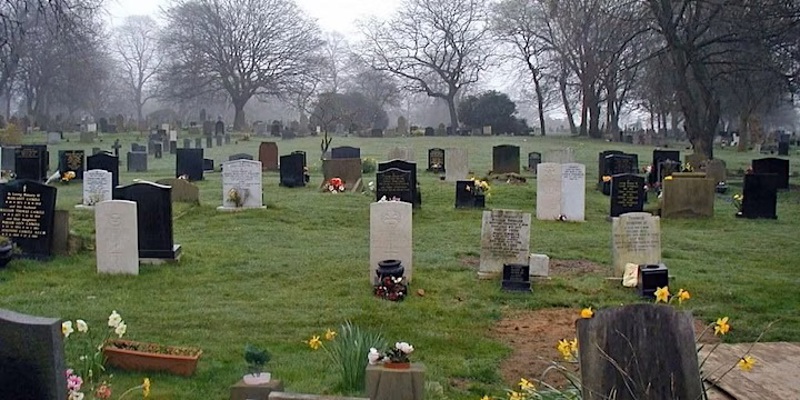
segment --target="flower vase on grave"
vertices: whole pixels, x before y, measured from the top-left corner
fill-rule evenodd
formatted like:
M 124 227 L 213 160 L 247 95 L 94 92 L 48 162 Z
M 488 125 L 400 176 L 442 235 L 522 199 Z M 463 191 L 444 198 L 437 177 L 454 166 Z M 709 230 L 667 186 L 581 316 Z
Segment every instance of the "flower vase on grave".
M 399 278 L 403 277 L 404 273 L 404 268 L 400 260 L 383 260 L 378 263 L 378 270 L 376 271 L 379 281 L 382 281 L 386 277 L 390 277 Z

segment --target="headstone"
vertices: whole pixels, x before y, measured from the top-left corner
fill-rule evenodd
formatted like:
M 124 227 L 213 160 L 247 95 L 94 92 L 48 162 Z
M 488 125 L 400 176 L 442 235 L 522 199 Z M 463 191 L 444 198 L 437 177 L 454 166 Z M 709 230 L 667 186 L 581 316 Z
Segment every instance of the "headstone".
M 64 150 L 59 152 L 59 170 L 62 176 L 66 173 L 71 171 L 75 173 L 75 179 L 79 180 L 83 179 L 85 160 L 85 152 L 82 150 Z
M 11 238 L 22 251 L 22 256 L 39 259 L 50 259 L 53 242 L 53 230 L 57 191 L 55 187 L 46 185 L 30 180 L 16 180 L 0 185 L 0 235 Z
M 492 135 L 492 126 L 488 125 L 487 126 L 483 126 L 482 130 L 482 134 L 486 136 L 488 136 Z
M 170 142 L 179 140 L 178 139 L 178 132 L 175 130 L 170 130 L 169 133 L 169 140 Z
M 45 145 L 23 145 L 15 150 L 15 171 L 18 179 L 25 179 L 37 181 L 43 181 L 47 179 L 49 159 L 49 154 Z
M 623 214 L 633 212 L 639 212 L 643 211 L 645 200 L 645 178 L 643 177 L 631 174 L 621 174 L 612 176 L 610 196 L 610 217 L 618 217 Z
M 612 219 L 612 257 L 615 277 L 622 277 L 626 263 L 641 264 L 657 264 L 661 262 L 661 241 L 660 218 L 644 212 L 625 213 Z
M 120 143 L 119 144 L 119 139 L 116 139 L 113 145 L 112 144 L 112 148 L 114 151 L 114 156 L 118 158 L 119 158 L 119 149 L 122 147 Z
M 415 207 L 419 207 L 421 204 L 421 194 L 417 185 L 417 172 L 416 163 L 412 162 L 408 162 L 401 160 L 393 160 L 383 163 L 379 163 L 377 167 L 377 173 L 383 172 L 392 169 L 397 169 L 401 171 L 408 171 L 410 179 L 409 185 L 410 189 L 410 194 L 412 197 L 412 203 Z M 386 177 L 389 179 L 401 185 L 394 188 L 401 191 L 405 190 L 403 185 L 395 179 Z M 378 191 L 377 189 L 378 185 L 376 182 L 376 195 Z M 382 197 L 378 196 L 378 200 Z M 391 198 L 388 195 L 387 198 Z
M 387 160 L 401 160 L 409 162 L 414 162 L 415 158 L 414 156 L 414 152 L 413 148 L 407 147 L 395 147 L 390 149 L 387 155 Z
M 186 149 L 191 148 L 191 139 L 188 138 L 184 138 L 183 141 L 183 148 Z
M 262 181 L 262 167 L 260 161 L 244 160 L 237 160 L 223 163 L 222 174 L 222 205 L 216 209 L 223 211 L 228 211 L 252 208 L 265 208 L 263 204 Z
M 112 185 L 114 188 L 119 185 L 119 160 L 117 157 L 105 152 L 96 154 L 87 157 L 86 170 L 99 169 L 108 171 L 112 173 Z
M 224 137 L 224 142 L 227 146 L 228 145 L 231 143 L 231 135 L 229 134 L 225 134 Z
M 606 157 L 610 155 L 620 154 L 624 154 L 624 152 L 619 150 L 605 150 L 598 153 L 598 183 L 602 182 L 602 176 L 610 176 L 614 174 L 608 172 L 608 162 Z M 634 173 L 631 171 L 626 171 L 624 172 L 618 172 L 621 173 Z
M 708 178 L 718 184 L 722 182 L 727 182 L 727 168 L 726 164 L 723 160 L 719 159 L 705 160 L 700 166 L 701 166 L 700 170 L 706 172 Z
M 785 142 L 779 142 L 778 145 L 778 149 L 777 151 L 779 156 L 788 156 L 789 154 L 789 142 L 787 141 Z
M 696 169 L 700 166 L 702 162 L 706 161 L 709 158 L 705 154 L 699 153 L 692 153 L 694 154 L 689 154 L 684 157 L 685 164 L 688 164 L 692 169 Z
M 531 254 L 529 259 L 530 273 L 530 277 L 549 277 L 549 256 L 542 254 Z
M 79 208 L 92 208 L 101 202 L 111 200 L 113 196 L 113 188 L 112 184 L 113 174 L 105 170 L 95 169 L 84 172 L 83 187 L 83 203 L 75 207 Z
M 716 182 L 710 179 L 705 178 L 705 174 L 701 177 L 684 177 L 685 174 L 675 173 L 672 180 L 664 180 L 661 201 L 661 218 L 708 218 L 713 217 L 714 211 L 715 194 Z
M 530 271 L 530 266 L 527 264 L 503 264 L 501 288 L 506 291 L 521 292 L 531 292 Z
M 66 365 L 61 320 L 54 318 L 37 317 L 0 309 L 0 361 L 0 384 L 3 388 L 2 398 L 12 400 L 63 400 L 68 398 L 67 387 Z
M 482 279 L 497 277 L 501 272 L 504 264 L 527 264 L 529 256 L 531 214 L 513 210 L 497 209 L 483 212 L 481 232 L 481 244 L 480 263 L 478 277 Z
M 193 146 L 197 149 L 201 149 L 203 147 L 202 144 L 202 138 L 195 138 L 195 146 Z
M 95 208 L 96 255 L 97 273 L 139 275 L 139 255 L 137 217 L 137 202 L 121 200 L 111 200 L 98 203 Z
M 199 188 L 188 180 L 176 178 L 159 179 L 156 183 L 171 187 L 171 202 L 180 202 L 194 204 L 199 204 Z
M 268 171 L 278 171 L 278 162 L 279 158 L 278 153 L 278 145 L 274 142 L 262 142 L 259 146 L 259 161 L 261 162 L 263 170 Z
M 331 149 L 331 158 L 335 159 L 352 158 L 361 158 L 360 148 L 348 146 L 342 146 L 340 147 L 336 147 Z
M 204 121 L 202 127 L 202 131 L 203 135 L 208 136 L 212 135 L 214 131 L 215 127 L 215 125 L 213 121 Z
M 764 174 L 754 173 L 745 175 L 744 180 L 743 196 L 741 210 L 741 216 L 747 218 L 757 218 L 776 219 L 777 190 L 781 179 L 777 174 Z
M 396 168 L 390 168 L 376 173 L 376 201 L 385 198 L 389 200 L 397 200 L 414 204 L 415 191 L 411 182 L 411 172 L 407 170 L 403 170 Z
M 248 160 L 252 160 L 254 159 L 252 155 L 243 153 L 239 153 L 229 156 L 229 161 L 231 161 L 243 159 Z
M 561 164 L 561 172 L 562 176 L 561 185 L 561 215 L 568 221 L 585 221 L 585 165 L 574 163 Z
M 223 121 L 217 121 L 214 126 L 214 134 L 218 136 L 224 135 L 225 133 L 225 125 Z
M 777 185 L 778 183 L 777 189 L 789 189 L 789 175 L 790 173 L 789 160 L 771 157 L 771 158 L 756 159 L 751 161 L 753 173 L 760 174 L 768 174 L 772 173 L 777 174 L 778 178 Z
M 675 173 L 680 172 L 681 164 L 678 162 L 669 159 L 663 161 L 659 164 L 657 168 L 658 172 L 658 177 L 659 181 L 663 181 L 667 177 L 672 175 Z
M 445 171 L 445 180 L 449 182 L 453 182 L 466 179 L 469 173 L 469 169 L 468 154 L 467 150 L 460 148 L 448 148 L 445 153 L 445 163 L 448 167 Z
M 141 152 L 127 152 L 127 172 L 147 172 L 147 153 Z
M 400 260 L 404 268 L 404 275 L 408 283 L 412 282 L 413 272 L 412 227 L 412 204 L 405 202 L 385 201 L 383 202 L 375 202 L 370 204 L 370 252 L 369 281 L 373 284 L 377 283 L 376 273 L 379 261 L 388 260 Z
M 627 306 L 598 310 L 592 318 L 582 318 L 577 321 L 577 339 L 579 346 L 581 394 L 580 398 L 590 400 L 611 399 L 706 399 L 699 367 L 695 331 L 695 321 L 690 312 L 652 304 L 635 304 Z M 650 329 L 656 320 L 659 329 Z
M 211 149 L 209 148 L 213 148 L 213 138 L 212 136 L 208 136 L 207 138 L 206 136 L 206 143 L 205 147 Z
M 53 244 L 51 250 L 51 254 L 58 256 L 68 256 L 70 252 L 69 238 L 70 230 L 70 225 L 69 220 L 70 212 L 66 210 L 54 210 L 54 220 L 52 232 L 53 240 Z
M 558 164 L 573 163 L 575 162 L 575 154 L 574 149 L 570 148 L 564 148 L 566 149 L 553 150 L 546 152 L 543 159 L 543 162 L 548 163 L 554 163 Z
M 49 145 L 56 145 L 61 143 L 62 137 L 62 136 L 61 132 L 48 132 L 47 143 Z
M 600 178 L 602 181 L 602 176 L 612 176 L 622 174 L 636 174 L 638 171 L 638 156 L 630 154 L 621 153 L 617 154 L 610 154 L 605 156 L 602 164 L 603 166 L 601 171 L 602 175 Z
M 431 127 L 426 127 L 424 130 L 424 136 L 435 136 L 435 128 Z
M 180 177 L 186 175 L 190 181 L 198 181 L 203 180 L 204 162 L 204 149 L 200 148 L 195 149 L 178 149 L 176 156 L 176 168 L 175 177 Z
M 530 152 L 528 155 L 528 170 L 533 172 L 536 173 L 537 171 L 537 167 L 542 161 L 542 157 L 541 153 L 537 152 Z
M 223 145 L 223 137 L 221 136 L 216 136 L 215 139 L 216 139 L 215 143 L 218 147 Z
M 170 141 L 169 144 L 169 150 L 170 154 L 176 154 L 177 148 L 178 148 L 177 141 Z
M 648 179 L 648 183 L 652 185 L 658 181 L 661 175 L 658 169 L 660 165 L 663 161 L 670 160 L 674 161 L 680 164 L 680 151 L 674 150 L 661 150 L 657 149 L 653 150 L 652 163 L 652 173 Z
M 499 145 L 493 147 L 492 169 L 492 173 L 498 174 L 509 173 L 520 173 L 520 151 L 518 146 L 510 145 Z
M 456 182 L 456 193 L 455 208 L 483 208 L 485 204 L 482 206 L 476 203 L 475 180 L 461 180 Z
M 212 159 L 208 159 L 204 158 L 203 161 L 203 171 L 209 171 L 213 172 L 215 169 L 214 164 L 214 160 Z
M 97 133 L 97 124 L 95 123 L 90 123 L 86 125 L 87 132 L 93 133 Z
M 303 162 L 303 166 L 304 168 L 307 167 L 307 155 L 305 151 L 300 150 L 296 150 L 291 153 L 292 155 L 297 154 L 301 155 Z
M 103 152 L 103 150 L 101 148 L 97 147 L 93 147 L 92 150 L 92 155 L 98 154 Z
M 361 190 L 362 186 L 362 172 L 361 159 L 322 159 L 323 181 L 319 187 L 323 187 L 331 179 L 337 177 L 343 180 L 346 191 L 352 191 L 357 192 Z
M 15 172 L 15 155 L 16 147 L 3 147 L 0 151 L 0 168 L 5 171 L 10 171 Z
M 302 187 L 306 185 L 304 168 L 305 158 L 305 154 L 295 153 L 291 153 L 293 154 L 281 156 L 279 165 L 280 169 L 280 185 L 287 187 Z
M 561 185 L 562 177 L 561 165 L 554 163 L 540 163 L 537 167 L 536 213 L 537 220 L 557 220 L 561 217 L 562 191 Z
M 440 148 L 433 148 L 428 150 L 428 166 L 427 171 L 439 173 L 446 172 L 445 163 L 445 150 Z
M 127 200 L 136 202 L 137 208 L 138 245 L 140 262 L 150 263 L 162 261 L 168 261 L 179 260 L 181 253 L 181 245 L 173 243 L 173 233 L 172 208 L 170 187 L 150 182 L 139 182 L 129 185 L 114 188 L 114 200 Z
M 379 138 L 383 137 L 383 130 L 382 130 L 378 128 L 374 128 L 370 130 L 370 137 L 375 138 Z
M 85 131 L 87 132 L 81 132 L 80 135 L 80 140 L 79 138 L 80 143 L 92 143 L 94 142 L 95 134 L 92 132 Z

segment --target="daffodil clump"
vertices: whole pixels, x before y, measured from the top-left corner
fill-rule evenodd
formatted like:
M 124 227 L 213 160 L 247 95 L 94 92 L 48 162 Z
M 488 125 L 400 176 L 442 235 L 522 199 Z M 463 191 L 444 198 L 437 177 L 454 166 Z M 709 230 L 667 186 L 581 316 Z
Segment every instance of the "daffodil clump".
M 571 340 L 563 339 L 558 342 L 557 349 L 560 354 L 565 361 L 572 362 L 577 362 L 578 358 L 578 344 L 577 337 Z
M 542 382 L 538 382 L 539 387 L 531 380 L 522 377 L 513 389 L 507 389 L 505 398 L 499 398 L 485 395 L 479 400 L 527 400 L 554 399 L 577 400 L 581 398 L 580 391 L 576 388 L 561 390 L 555 388 Z
M 68 400 L 84 400 L 88 394 L 90 399 L 109 399 L 112 395 L 112 387 L 109 381 L 111 377 L 103 377 L 104 371 L 102 350 L 106 341 L 115 336 L 119 338 L 123 337 L 127 331 L 127 326 L 115 309 L 108 317 L 107 328 L 102 330 L 91 329 L 88 323 L 84 319 L 69 320 L 62 322 L 62 333 L 67 343 L 74 344 L 67 347 L 68 354 L 78 352 L 77 362 L 72 362 L 68 364 L 77 366 L 77 369 L 70 368 L 65 371 L 67 379 Z M 150 390 L 150 380 L 146 377 L 142 384 L 127 390 L 118 398 L 121 399 L 130 393 L 141 390 L 145 398 L 149 396 Z M 95 337 L 96 332 L 101 338 Z
M 364 388 L 365 374 L 368 361 L 368 356 L 371 348 L 382 348 L 385 344 L 382 335 L 368 332 L 348 322 L 340 326 L 339 332 L 328 328 L 324 333 L 311 335 L 309 339 L 303 341 L 312 351 L 321 350 L 328 356 L 334 370 L 339 373 L 339 380 L 337 388 L 345 393 L 358 393 Z

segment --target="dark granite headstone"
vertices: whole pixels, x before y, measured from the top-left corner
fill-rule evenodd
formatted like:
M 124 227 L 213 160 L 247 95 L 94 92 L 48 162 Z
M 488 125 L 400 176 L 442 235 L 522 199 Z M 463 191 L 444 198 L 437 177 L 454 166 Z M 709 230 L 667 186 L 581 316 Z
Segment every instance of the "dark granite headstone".
M 383 137 L 383 132 L 382 130 L 377 128 L 373 128 L 370 132 L 370 136 L 373 138 L 379 138 Z
M 609 154 L 604 157 L 603 168 L 601 171 L 602 176 L 610 176 L 622 174 L 635 174 L 638 170 L 638 156 L 622 153 L 615 154 Z
M 779 142 L 778 145 L 778 155 L 781 156 L 788 156 L 789 154 L 789 142 L 787 141 L 785 142 Z
M 307 167 L 307 157 L 306 152 L 301 150 L 296 150 L 298 151 L 294 151 L 290 154 L 299 154 L 302 156 L 303 162 L 303 167 Z
M 215 125 L 213 121 L 204 121 L 203 124 L 202 129 L 203 135 L 208 136 L 212 135 L 214 131 L 215 127 Z
M 137 218 L 139 255 L 140 259 L 153 259 L 174 260 L 180 257 L 181 246 L 173 243 L 171 188 L 172 187 L 148 182 L 141 182 L 115 188 L 113 194 L 114 200 L 129 200 L 137 203 Z
M 428 150 L 428 167 L 427 171 L 439 173 L 445 172 L 445 150 L 440 148 L 433 148 Z
M 503 290 L 507 291 L 522 292 L 531 292 L 530 272 L 530 268 L 528 264 L 503 264 L 503 273 L 501 286 Z
M 610 176 L 611 174 L 606 173 L 607 167 L 607 161 L 606 157 L 610 155 L 620 154 L 624 154 L 624 152 L 619 150 L 606 150 L 598 153 L 598 182 L 602 182 L 602 176 Z
M 208 136 L 207 138 L 206 136 L 206 146 L 204 147 L 211 149 L 209 148 L 213 148 L 213 138 L 212 136 Z
M 23 145 L 15 150 L 15 171 L 18 179 L 26 179 L 38 181 L 43 181 L 47 179 L 49 160 L 49 153 L 46 145 Z
M 411 172 L 407 170 L 403 170 L 396 168 L 390 168 L 376 173 L 376 200 L 380 200 L 384 197 L 389 200 L 396 199 L 409 203 L 414 204 L 415 194 L 415 187 L 412 185 Z
M 118 157 L 114 156 L 107 152 L 101 152 L 87 157 L 86 170 L 99 169 L 108 171 L 112 173 L 112 187 L 115 187 L 119 185 L 119 161 Z
M 530 152 L 528 155 L 528 170 L 533 172 L 535 174 L 537 170 L 537 166 L 542 162 L 542 156 L 540 152 Z
M 789 164 L 789 160 L 770 157 L 772 158 L 767 158 L 752 160 L 751 165 L 752 165 L 753 173 L 760 174 L 768 174 L 773 173 L 778 175 L 777 189 L 789 189 L 789 175 L 790 171 Z
M 178 147 L 177 142 L 178 141 L 170 141 L 169 144 L 169 150 L 170 154 L 176 154 L 176 151 Z
M 66 172 L 71 171 L 75 173 L 75 179 L 82 180 L 85 164 L 85 154 L 84 150 L 63 150 L 59 152 L 59 170 L 63 177 Z
M 127 172 L 147 172 L 147 160 L 148 154 L 145 152 L 127 152 Z
M 340 147 L 336 147 L 331 149 L 331 158 L 334 159 L 357 158 L 361 158 L 360 148 L 348 146 L 342 146 Z
M 673 173 L 680 172 L 681 166 L 680 162 L 674 161 L 669 159 L 663 161 L 659 163 L 657 168 L 658 172 L 658 180 L 662 181 L 668 176 L 672 175 Z
M 411 185 L 414 189 L 414 200 L 412 203 L 416 207 L 420 206 L 422 202 L 421 199 L 421 193 L 417 184 L 417 172 L 416 163 L 402 160 L 392 160 L 384 163 L 379 163 L 377 167 L 377 172 L 382 172 L 392 168 L 396 168 L 405 171 L 409 171 L 411 174 Z
M 202 144 L 202 138 L 195 138 L 195 142 L 194 147 L 197 149 L 201 149 L 203 147 Z
M 610 195 L 610 217 L 617 217 L 624 213 L 633 212 L 639 212 L 643 211 L 645 199 L 645 178 L 643 177 L 631 174 L 612 175 Z
M 231 143 L 231 135 L 229 134 L 225 134 L 224 137 L 224 141 L 226 145 L 227 145 Z
M 0 167 L 2 170 L 9 171 L 15 171 L 15 151 L 16 147 L 2 147 L 0 156 L 2 164 Z
M 663 161 L 670 160 L 674 161 L 680 164 L 681 161 L 680 156 L 680 151 L 674 150 L 653 150 L 652 163 L 652 169 L 651 173 L 648 177 L 648 183 L 652 185 L 660 180 L 661 176 L 659 170 L 659 166 Z
M 305 174 L 304 170 L 305 154 L 293 153 L 293 154 L 281 156 L 279 165 L 280 171 L 280 185 L 287 187 L 301 187 L 305 186 Z
M 50 259 L 53 240 L 53 233 L 54 217 L 57 193 L 57 188 L 30 180 L 15 180 L 4 184 L 0 185 L 0 235 L 9 237 L 17 244 L 22 251 L 22 256 L 39 259 Z
M 518 146 L 510 145 L 499 145 L 493 147 L 492 172 L 496 174 L 509 173 L 520 173 L 520 150 Z
M 223 145 L 223 137 L 221 136 L 216 136 L 216 140 L 215 143 L 218 147 Z
M 203 180 L 204 154 L 204 149 L 201 148 L 197 149 L 178 149 L 176 156 L 176 177 L 180 177 L 183 175 L 187 175 L 190 181 L 198 181 Z
M 249 160 L 253 160 L 254 158 L 253 156 L 245 153 L 239 153 L 229 156 L 229 161 L 232 161 L 242 159 Z
M 757 218 L 776 219 L 777 189 L 781 179 L 777 174 L 771 173 L 754 173 L 745 175 L 744 180 L 743 197 L 740 217 L 751 218 Z
M 225 126 L 224 122 L 221 121 L 217 121 L 214 126 L 214 134 L 218 136 L 224 135 L 225 133 Z
M 154 157 L 157 159 L 161 159 L 163 156 L 163 142 L 156 142 L 154 146 L 155 150 Z
M 10 400 L 67 400 L 66 366 L 63 337 L 60 319 L 39 317 L 22 314 L 7 310 L 0 309 L 0 384 L 2 388 L 2 398 Z
M 186 149 L 191 148 L 191 139 L 188 138 L 184 138 L 183 141 L 183 148 Z
M 485 205 L 485 197 L 484 200 L 484 204 L 480 204 L 477 200 L 478 198 L 475 194 L 475 182 L 472 180 L 460 180 L 456 182 L 456 193 L 455 208 L 483 208 Z
M 214 164 L 214 160 L 212 159 L 208 159 L 204 158 L 203 161 L 203 170 L 206 171 L 214 171 L 215 169 Z
M 424 131 L 424 136 L 435 136 L 436 132 L 434 128 L 432 127 L 426 127 Z

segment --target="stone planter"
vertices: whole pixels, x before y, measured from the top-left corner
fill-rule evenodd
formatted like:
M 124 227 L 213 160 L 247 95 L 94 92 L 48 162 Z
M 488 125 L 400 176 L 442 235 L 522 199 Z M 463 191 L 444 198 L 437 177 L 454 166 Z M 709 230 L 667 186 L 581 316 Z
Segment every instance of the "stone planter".
M 195 372 L 199 358 L 202 354 L 202 350 L 197 348 L 163 346 L 158 344 L 121 340 L 110 340 L 104 345 L 103 352 L 106 359 L 106 364 L 123 370 L 164 372 L 184 376 L 190 376 Z
M 258 374 L 248 374 L 243 376 L 243 380 L 244 384 L 249 385 L 262 385 L 270 382 L 271 378 L 271 374 L 268 372 L 262 372 Z

